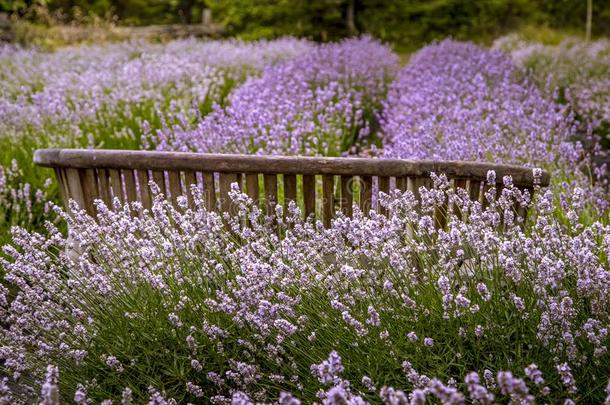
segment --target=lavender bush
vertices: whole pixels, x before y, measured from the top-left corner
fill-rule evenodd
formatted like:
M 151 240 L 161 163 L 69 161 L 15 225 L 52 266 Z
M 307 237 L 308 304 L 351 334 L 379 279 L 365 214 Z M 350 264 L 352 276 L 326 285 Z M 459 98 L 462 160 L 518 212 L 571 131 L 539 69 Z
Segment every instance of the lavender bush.
M 274 216 L 265 218 L 245 195 L 233 192 L 238 214 L 234 217 L 207 212 L 196 188 L 195 205 L 176 210 L 158 196 L 152 210 L 138 217 L 139 204 L 110 211 L 101 205 L 97 220 L 77 211 L 63 215 L 70 227 L 70 242 L 49 223 L 49 237 L 14 228 L 15 245 L 4 248 L 10 258 L 2 261 L 7 281 L 20 289 L 11 300 L 6 289 L 0 293 L 0 314 L 6 328 L 0 330 L 0 357 L 4 358 L 7 376 L 0 385 L 2 402 L 35 401 L 56 404 L 59 397 L 79 403 L 185 403 L 208 399 L 214 403 L 278 402 L 285 405 L 318 400 L 328 404 L 378 402 L 397 404 L 496 402 L 524 403 L 569 401 L 604 402 L 610 372 L 608 290 L 610 286 L 610 226 L 607 215 L 591 220 L 581 194 L 569 195 L 563 215 L 557 215 L 551 191 L 541 191 L 535 200 L 514 188 L 506 177 L 501 195 L 496 195 L 494 174 L 489 174 L 488 209 L 469 199 L 464 191 L 453 191 L 444 177 L 433 176 L 434 189 L 422 189 L 421 205 L 410 192 L 379 197 L 391 214 L 364 216 L 357 211 L 353 219 L 338 217 L 329 229 L 302 219 L 294 204 L 286 214 L 278 207 Z M 435 229 L 431 212 L 449 202 L 447 228 Z M 533 215 L 524 227 L 514 212 L 529 207 Z
M 397 67 L 397 58 L 387 46 L 367 37 L 318 46 L 312 51 L 283 63 L 267 68 L 261 78 L 252 78 L 230 95 L 226 109 L 219 105 L 193 129 L 177 124 L 155 134 L 159 149 L 184 151 L 314 155 L 335 156 L 348 151 L 356 141 L 366 139 L 374 128 L 376 114 Z
M 504 52 L 487 50 L 470 43 L 446 40 L 420 50 L 400 73 L 389 91 L 382 116 L 383 156 L 418 159 L 477 160 L 545 167 L 554 174 L 556 195 L 569 194 L 577 187 L 604 212 L 608 207 L 608 167 L 596 164 L 597 156 L 602 154 L 598 141 L 589 134 L 580 135 L 580 125 L 571 107 L 558 102 L 556 94 L 546 92 L 530 81 Z
M 0 44 L 0 173 L 13 173 L 9 182 L 0 183 L 0 242 L 4 243 L 10 236 L 9 225 L 19 225 L 34 229 L 44 220 L 41 209 L 32 206 L 44 205 L 37 190 L 45 190 L 45 200 L 58 200 L 55 184 L 47 186 L 52 172 L 35 167 L 32 163 L 32 150 L 46 147 L 97 147 L 123 149 L 140 149 L 143 126 L 149 131 L 176 122 L 191 122 L 208 112 L 214 103 L 221 103 L 229 92 L 251 75 L 258 75 L 266 66 L 307 52 L 314 46 L 307 41 L 287 38 L 274 41 L 253 42 L 180 40 L 165 44 L 125 43 L 64 48 L 52 53 Z M 11 170 L 13 159 L 18 162 L 20 171 Z
M 0 117 L 0 207 L 0 245 L 4 229 L 14 225 L 11 244 L 5 247 L 0 262 L 0 403 L 185 403 L 189 402 L 294 404 L 316 401 L 329 404 L 380 402 L 391 404 L 580 402 L 609 404 L 610 240 L 607 183 L 590 184 L 604 169 L 586 172 L 588 153 L 572 138 L 604 128 L 604 75 L 609 65 L 602 42 L 578 49 L 563 45 L 546 63 L 538 50 L 530 68 L 517 57 L 449 40 L 422 49 L 391 84 L 398 60 L 385 45 L 366 37 L 318 46 L 294 39 L 258 43 L 178 41 L 162 45 L 128 43 L 97 47 L 68 48 L 51 54 L 6 46 L 0 46 Z M 390 215 L 357 212 L 352 219 L 339 216 L 329 229 L 302 218 L 297 205 L 268 217 L 234 189 L 234 215 L 207 212 L 196 188 L 194 205 L 173 209 L 159 194 L 152 209 L 141 214 L 139 205 L 103 207 L 95 220 L 76 210 L 50 209 L 56 188 L 31 168 L 31 149 L 49 146 L 83 146 L 280 154 L 336 155 L 358 152 L 376 142 L 379 124 L 383 147 L 377 154 L 390 157 L 483 160 L 544 166 L 554 172 L 554 185 L 533 197 L 514 188 L 507 177 L 499 195 L 491 172 L 485 207 L 451 188 L 444 177 L 433 175 L 434 189 L 421 189 L 421 204 L 410 192 L 379 196 Z M 539 72 L 553 69 L 560 59 L 566 76 L 542 85 Z M 448 202 L 447 227 L 435 229 L 433 215 Z M 586 73 L 576 73 L 576 59 L 588 59 Z M 516 212 L 531 212 L 526 224 Z
M 212 104 L 221 102 L 231 88 L 251 74 L 256 74 L 266 66 L 308 51 L 312 45 L 302 40 L 284 39 L 271 42 L 244 43 L 235 41 L 216 41 L 206 42 L 187 40 L 171 42 L 165 45 L 155 45 L 143 43 L 123 43 L 111 45 L 68 48 L 51 53 L 7 47 L 0 50 L 0 113 L 4 118 L 0 124 L 0 135 L 31 133 L 37 136 L 53 137 L 52 144 L 71 145 L 86 142 L 89 137 L 93 145 L 108 140 L 107 133 L 116 138 L 126 135 L 131 138 L 139 136 L 135 132 L 146 119 L 151 126 L 169 115 L 192 114 L 193 108 L 203 111 L 210 108 Z
M 447 40 L 426 47 L 415 54 L 393 84 L 384 105 L 383 124 L 384 156 L 421 159 L 480 160 L 546 166 L 560 161 L 573 163 L 581 157 L 580 148 L 569 141 L 574 132 L 574 121 L 567 110 L 545 97 L 535 86 L 519 79 L 518 70 L 507 55 L 496 51 L 489 51 L 472 44 Z
M 54 216 L 50 208 L 49 201 L 54 192 L 50 179 L 44 182 L 41 188 L 34 188 L 31 184 L 23 182 L 24 174 L 20 168 L 17 161 L 13 160 L 10 166 L 6 168 L 0 166 L 0 246 L 9 243 L 11 239 L 10 234 L 2 231 L 10 229 L 13 226 L 23 225 L 27 224 L 34 228 L 42 226 L 41 222 L 45 220 L 51 220 Z
M 495 40 L 494 48 L 500 49 L 510 52 L 512 58 L 517 65 L 524 70 L 526 75 L 538 84 L 540 88 L 548 92 L 558 92 L 564 102 L 571 106 L 580 122 L 583 134 L 591 131 L 607 140 L 610 129 L 610 43 L 606 38 L 589 43 L 573 38 L 569 38 L 554 46 L 528 42 L 516 35 L 512 35 Z

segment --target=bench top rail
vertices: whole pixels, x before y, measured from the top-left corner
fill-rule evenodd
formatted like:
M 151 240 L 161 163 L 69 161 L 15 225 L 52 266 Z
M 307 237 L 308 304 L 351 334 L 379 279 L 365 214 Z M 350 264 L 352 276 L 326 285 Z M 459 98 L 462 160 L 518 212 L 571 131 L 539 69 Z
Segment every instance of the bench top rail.
M 106 150 L 48 149 L 35 151 L 34 160 L 38 165 L 54 168 L 64 201 L 73 200 L 91 215 L 96 213 L 96 200 L 103 200 L 108 207 L 117 199 L 121 202 L 140 202 L 143 209 L 150 209 L 157 190 L 177 207 L 179 196 L 185 196 L 190 204 L 193 196 L 189 191 L 195 186 L 203 193 L 203 201 L 207 210 L 235 213 L 236 208 L 229 195 L 233 183 L 251 198 L 254 204 L 271 214 L 280 203 L 286 211 L 291 202 L 297 203 L 303 214 L 308 217 L 312 215 L 330 228 L 332 218 L 340 211 L 350 217 L 356 204 L 366 214 L 373 210 L 383 214 L 387 211 L 378 201 L 377 192 L 389 193 L 394 188 L 404 191 L 408 190 L 419 200 L 422 187 L 431 188 L 430 172 L 446 174 L 453 187 L 465 190 L 471 200 L 486 205 L 485 191 L 489 188 L 486 179 L 489 170 L 494 170 L 498 180 L 507 175 L 511 176 L 516 187 L 535 192 L 533 169 L 524 167 L 476 162 L 450 161 L 418 161 L 394 159 L 239 155 L 172 152 Z M 436 226 L 442 227 L 446 225 L 448 205 L 433 209 Z M 549 185 L 550 175 L 542 170 L 539 185 Z M 526 207 L 519 207 L 517 214 L 524 219 L 527 214 Z
M 485 179 L 489 170 L 494 170 L 499 181 L 506 175 L 512 176 L 513 182 L 516 186 L 531 187 L 534 182 L 533 170 L 522 166 L 466 161 L 451 161 L 415 160 L 342 157 L 270 156 L 230 154 L 213 154 L 177 152 L 112 150 L 76 149 L 44 149 L 35 151 L 34 160 L 39 166 L 57 168 L 153 170 L 178 171 L 193 171 L 227 173 L 242 173 L 304 175 L 340 175 L 363 176 L 404 177 L 420 177 L 427 176 L 432 172 L 443 173 L 452 178 L 462 178 Z M 542 171 L 540 186 L 548 186 L 550 179 L 549 172 Z

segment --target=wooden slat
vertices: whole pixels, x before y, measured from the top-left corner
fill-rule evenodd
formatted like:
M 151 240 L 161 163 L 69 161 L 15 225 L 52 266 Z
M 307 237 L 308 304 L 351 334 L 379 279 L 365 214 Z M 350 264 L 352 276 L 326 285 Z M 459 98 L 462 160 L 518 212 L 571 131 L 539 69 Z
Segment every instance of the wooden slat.
M 228 193 L 231 191 L 231 184 L 238 182 L 237 174 L 231 173 L 220 173 L 219 180 L 220 201 L 220 206 L 221 212 L 229 212 L 233 214 L 237 211 L 232 209 L 232 201 Z
M 260 197 L 258 174 L 254 174 L 248 173 L 246 176 L 246 192 L 251 199 L 253 200 L 255 205 L 258 206 Z
M 352 216 L 353 194 L 353 177 L 349 176 L 340 176 L 341 188 L 341 210 L 346 216 L 350 217 Z
M 70 198 L 78 204 L 81 209 L 86 209 L 86 204 L 84 195 L 80 180 L 80 175 L 78 169 L 67 168 L 64 172 L 64 176 L 67 186 L 68 191 Z
M 137 169 L 243 173 L 281 174 L 301 174 L 316 175 L 320 174 L 400 177 L 404 176 L 415 177 L 428 177 L 431 172 L 447 174 L 448 178 L 460 177 L 465 178 L 485 179 L 489 170 L 494 170 L 498 179 L 511 174 L 515 185 L 531 186 L 533 182 L 533 171 L 529 168 L 518 166 L 479 162 L 449 161 L 423 161 L 392 159 L 354 158 L 335 158 L 292 156 L 263 156 L 189 153 L 179 152 L 95 150 L 87 149 L 47 149 L 35 151 L 34 160 L 39 165 L 53 167 Z M 541 186 L 549 185 L 550 176 L 548 172 L 542 171 Z
M 171 197 L 171 201 L 174 207 L 178 207 L 177 198 L 183 194 L 182 186 L 181 183 L 180 172 L 172 170 L 168 172 L 169 188 L 169 193 Z
M 192 171 L 186 171 L 188 172 L 184 172 L 184 184 L 188 201 L 189 206 L 192 206 L 194 202 L 193 198 L 192 189 L 193 186 L 198 186 L 198 182 L 197 180 L 196 173 Z
M 240 192 L 245 194 L 246 192 L 246 174 L 244 173 L 238 173 L 237 178 L 237 182 L 240 189 Z
M 468 184 L 467 179 L 459 179 L 459 178 L 454 180 L 454 187 L 457 194 L 457 190 L 460 188 L 468 192 Z
M 65 176 L 65 169 L 63 168 L 59 168 L 55 167 L 54 171 L 58 180 L 60 192 L 62 199 L 62 201 L 66 202 L 68 201 L 70 197 L 70 193 L 68 188 L 67 179 Z
M 284 205 L 285 215 L 289 214 L 288 213 L 288 209 L 290 201 L 294 201 L 297 202 L 297 180 L 296 175 L 290 174 L 288 175 L 284 175 Z
M 390 177 L 379 177 L 379 191 L 384 193 L 389 194 Z
M 214 177 L 213 173 L 209 172 L 205 172 L 203 175 L 203 193 L 205 201 L 205 206 L 208 211 L 216 210 L 216 191 Z
M 407 177 L 406 180 L 406 185 L 407 183 L 406 190 L 407 190 L 411 192 L 418 201 L 419 199 L 419 193 L 416 194 L 415 186 L 415 182 L 413 178 L 411 177 Z
M 274 174 L 265 174 L 264 177 L 265 199 L 265 202 L 268 214 L 272 214 L 271 209 L 274 207 L 278 200 L 277 191 L 277 176 Z
M 83 195 L 84 203 L 84 207 L 89 215 L 94 216 L 96 212 L 94 204 L 95 199 L 99 198 L 96 175 L 95 169 L 80 169 L 79 172 L 80 179 L 80 183 Z
M 113 198 L 118 198 L 123 204 L 124 198 L 122 190 L 122 182 L 121 177 L 120 170 L 110 169 L 109 172 L 111 189 L 112 187 Z
M 379 177 L 378 180 L 379 188 L 379 192 L 382 192 L 386 194 L 389 194 L 390 179 L 389 177 Z M 377 201 L 378 211 L 383 214 L 386 214 L 386 209 L 382 207 L 378 199 Z
M 112 208 L 112 199 L 110 187 L 110 175 L 108 170 L 104 169 L 97 169 L 97 174 L 98 186 L 100 191 L 100 195 L 105 204 L 108 208 Z
M 196 173 L 191 171 L 188 171 L 183 173 L 184 177 L 184 185 L 186 190 L 188 194 L 191 194 L 191 190 L 193 186 L 198 187 L 198 182 L 197 178 Z
M 372 176 L 360 176 L 361 181 L 360 182 L 361 189 L 360 192 L 360 208 L 365 215 L 368 215 L 369 211 L 373 208 L 372 204 L 373 184 L 373 180 Z
M 467 181 L 468 185 L 468 190 L 470 199 L 472 202 L 479 201 L 480 196 L 481 194 L 480 193 L 481 181 L 472 179 L 468 179 Z
M 419 177 L 413 179 L 413 192 L 417 200 L 421 202 L 421 193 L 420 191 L 422 187 L 424 187 L 428 189 L 430 188 L 431 182 L 429 178 L 425 178 Z
M 403 176 L 396 178 L 396 188 L 403 192 L 406 190 L 407 190 L 407 178 Z
M 322 204 L 323 208 L 323 221 L 326 228 L 330 227 L 332 218 L 334 217 L 334 175 L 323 175 L 323 200 Z
M 305 213 L 306 218 L 313 213 L 315 217 L 315 203 L 316 199 L 315 180 L 315 176 L 311 175 L 303 175 L 303 194 Z
M 130 170 L 123 170 L 122 173 L 124 178 L 125 184 L 125 190 L 127 194 L 127 201 L 132 202 L 138 201 L 137 194 L 136 183 L 134 171 Z
M 150 190 L 149 181 L 149 176 L 148 171 L 144 170 L 138 170 L 137 175 L 138 173 L 138 180 L 140 188 L 141 203 L 142 203 L 144 209 L 150 209 L 152 206 L 152 195 Z
M 165 184 L 165 176 L 163 171 L 153 170 L 152 173 L 152 179 L 159 189 L 160 193 L 164 194 L 165 198 L 167 195 Z
M 468 183 L 466 179 L 455 179 L 454 182 L 454 186 L 456 194 L 457 194 L 459 189 L 463 189 L 467 194 L 468 192 Z M 461 211 L 458 206 L 454 205 L 453 206 L 453 210 L 456 216 L 461 219 L 463 220 L 467 219 L 465 217 L 466 213 Z

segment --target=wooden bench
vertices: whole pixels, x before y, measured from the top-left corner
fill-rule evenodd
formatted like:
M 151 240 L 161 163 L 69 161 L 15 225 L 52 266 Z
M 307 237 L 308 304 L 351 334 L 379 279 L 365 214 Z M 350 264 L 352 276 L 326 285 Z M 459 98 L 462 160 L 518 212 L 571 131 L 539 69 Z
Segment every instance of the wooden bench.
M 231 201 L 228 196 L 232 182 L 237 182 L 242 190 L 263 207 L 274 206 L 266 202 L 282 203 L 285 208 L 290 200 L 297 201 L 307 215 L 313 214 L 328 227 L 337 209 L 351 217 L 354 202 L 365 212 L 378 208 L 373 190 L 387 192 L 392 189 L 411 190 L 418 198 L 420 186 L 431 187 L 430 172 L 445 173 L 454 186 L 466 189 L 472 198 L 483 202 L 487 171 L 494 170 L 500 183 L 503 176 L 510 175 L 517 187 L 533 191 L 534 179 L 532 169 L 518 166 L 456 161 L 417 161 L 390 159 L 352 158 L 332 158 L 289 156 L 265 156 L 110 150 L 46 149 L 36 151 L 34 157 L 35 164 L 55 169 L 64 201 L 72 198 L 91 215 L 95 214 L 94 199 L 102 199 L 109 207 L 116 196 L 121 202 L 140 201 L 144 208 L 151 208 L 153 196 L 149 181 L 155 182 L 163 194 L 175 204 L 180 195 L 190 196 L 189 187 L 195 183 L 203 193 L 208 208 L 231 212 Z M 539 185 L 547 187 L 551 176 L 543 171 Z

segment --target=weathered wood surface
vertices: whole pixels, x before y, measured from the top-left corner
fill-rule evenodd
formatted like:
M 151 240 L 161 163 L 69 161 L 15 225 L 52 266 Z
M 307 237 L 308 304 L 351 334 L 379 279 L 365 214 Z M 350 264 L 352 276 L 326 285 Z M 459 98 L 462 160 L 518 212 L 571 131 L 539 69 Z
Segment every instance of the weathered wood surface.
M 394 177 L 428 177 L 431 172 L 444 173 L 451 178 L 470 178 L 485 179 L 489 170 L 495 170 L 497 179 L 501 180 L 504 175 L 511 175 L 516 186 L 529 186 L 533 184 L 533 176 L 532 169 L 519 166 L 476 162 L 454 161 L 445 161 L 357 158 L 338 158 L 291 156 L 265 156 L 214 154 L 175 152 L 61 149 L 36 150 L 33 160 L 39 165 L 49 167 L 82 168 L 127 169 L 179 171 L 225 172 L 231 173 L 292 174 L 321 175 L 325 174 Z M 548 186 L 551 175 L 543 171 L 541 179 L 541 186 Z
M 531 191 L 534 187 L 532 169 L 515 166 L 453 161 L 414 161 L 393 159 L 288 157 L 135 151 L 49 149 L 35 151 L 35 164 L 55 169 L 64 200 L 72 199 L 91 214 L 95 214 L 94 199 L 102 199 L 108 206 L 114 197 L 123 202 L 140 202 L 144 208 L 151 208 L 154 192 L 154 182 L 161 193 L 175 205 L 180 205 L 178 196 L 187 195 L 187 203 L 192 203 L 191 188 L 196 187 L 202 192 L 207 209 L 234 212 L 229 195 L 231 184 L 235 183 L 268 213 L 281 202 L 286 210 L 291 201 L 296 201 L 306 216 L 314 215 L 328 227 L 338 211 L 348 216 L 352 216 L 352 204 L 357 202 L 361 210 L 367 213 L 372 209 L 385 214 L 377 201 L 375 190 L 387 193 L 392 189 L 409 190 L 419 199 L 420 186 L 431 188 L 430 172 L 445 173 L 455 186 L 465 189 L 473 199 L 483 203 L 484 186 L 488 170 L 495 170 L 497 178 L 510 174 L 517 186 Z M 444 226 L 447 207 L 435 211 L 436 226 Z M 544 186 L 549 185 L 549 174 L 543 171 L 540 184 Z

